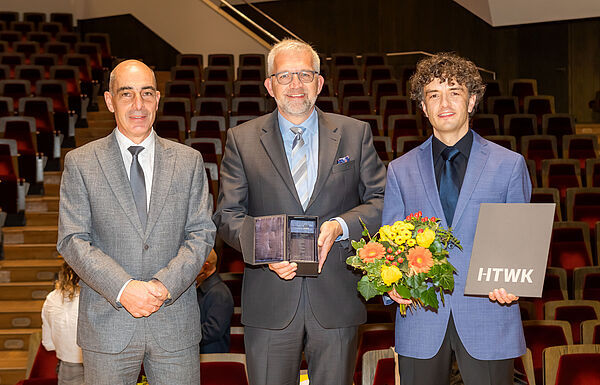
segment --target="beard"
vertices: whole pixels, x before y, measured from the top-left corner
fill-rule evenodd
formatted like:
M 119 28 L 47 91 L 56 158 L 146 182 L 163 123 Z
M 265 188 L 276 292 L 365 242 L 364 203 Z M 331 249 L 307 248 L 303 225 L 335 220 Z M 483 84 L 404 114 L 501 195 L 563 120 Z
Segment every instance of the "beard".
M 275 97 L 276 102 L 278 107 L 284 112 L 289 115 L 304 115 L 311 111 L 315 104 L 317 97 L 316 93 L 314 96 L 310 97 L 303 98 L 302 100 L 280 100 L 279 98 Z

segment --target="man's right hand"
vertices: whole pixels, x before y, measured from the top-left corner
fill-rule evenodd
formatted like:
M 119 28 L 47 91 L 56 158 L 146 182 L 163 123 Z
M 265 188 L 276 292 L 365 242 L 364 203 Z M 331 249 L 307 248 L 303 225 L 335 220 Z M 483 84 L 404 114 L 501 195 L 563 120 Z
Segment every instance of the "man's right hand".
M 291 263 L 287 261 L 275 263 L 268 265 L 270 270 L 274 271 L 279 277 L 285 280 L 291 280 L 296 276 L 297 264 L 294 262 Z
M 151 289 L 148 282 L 145 282 L 136 280 L 132 280 L 127 285 L 123 291 L 120 298 L 120 302 L 125 309 L 136 318 L 143 317 L 147 317 L 159 309 L 163 302 L 163 301 L 157 298 L 151 293 Z
M 395 289 L 392 289 L 389 293 L 388 291 L 388 296 L 393 300 L 399 304 L 404 305 L 410 305 L 412 302 L 412 300 L 403 298 L 397 293 Z

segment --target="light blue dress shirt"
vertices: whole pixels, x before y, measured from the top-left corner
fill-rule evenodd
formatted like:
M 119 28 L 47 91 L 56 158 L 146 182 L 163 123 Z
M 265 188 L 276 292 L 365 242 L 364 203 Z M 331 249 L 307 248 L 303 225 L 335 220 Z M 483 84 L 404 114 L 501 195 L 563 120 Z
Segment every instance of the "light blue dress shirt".
M 291 130 L 292 127 L 299 127 L 303 129 L 302 137 L 307 148 L 307 178 L 309 197 L 312 196 L 317 177 L 318 169 L 319 139 L 318 115 L 315 108 L 312 113 L 305 121 L 298 125 L 295 125 L 286 119 L 278 112 L 278 121 L 284 145 L 285 152 L 288 162 L 288 166 L 292 169 L 292 147 L 295 135 Z M 341 217 L 331 218 L 338 221 L 343 229 L 343 233 L 336 241 L 348 239 L 348 226 Z

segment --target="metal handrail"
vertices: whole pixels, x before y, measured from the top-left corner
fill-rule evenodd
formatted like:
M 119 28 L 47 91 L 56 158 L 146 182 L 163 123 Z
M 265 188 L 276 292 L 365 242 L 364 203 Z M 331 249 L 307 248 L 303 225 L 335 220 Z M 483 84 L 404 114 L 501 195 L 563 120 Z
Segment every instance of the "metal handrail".
M 243 0 L 245 4 L 246 4 L 273 23 L 286 32 L 296 39 L 305 42 L 302 39 L 291 31 L 281 24 L 267 14 L 251 3 L 246 0 Z
M 267 36 L 276 42 L 280 42 L 280 40 L 270 33 L 263 28 L 251 19 L 245 15 L 245 14 L 238 10 L 225 0 L 219 0 L 220 2 L 229 8 L 249 23 L 258 29 Z

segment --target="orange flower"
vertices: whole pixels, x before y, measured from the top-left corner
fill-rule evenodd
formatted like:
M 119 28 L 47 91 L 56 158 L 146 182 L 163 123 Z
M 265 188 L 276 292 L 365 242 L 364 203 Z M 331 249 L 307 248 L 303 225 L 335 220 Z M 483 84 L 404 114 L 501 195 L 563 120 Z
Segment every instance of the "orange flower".
M 368 263 L 372 262 L 376 259 L 383 258 L 385 254 L 385 250 L 384 246 L 378 243 L 374 242 L 368 242 L 364 247 L 359 250 L 359 256 L 363 262 Z
M 416 273 L 428 273 L 433 265 L 433 257 L 431 252 L 427 249 L 420 246 L 417 246 L 409 250 L 407 257 L 410 265 Z

